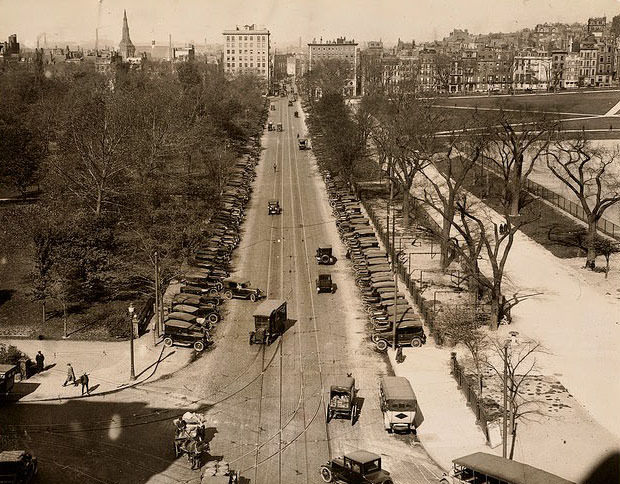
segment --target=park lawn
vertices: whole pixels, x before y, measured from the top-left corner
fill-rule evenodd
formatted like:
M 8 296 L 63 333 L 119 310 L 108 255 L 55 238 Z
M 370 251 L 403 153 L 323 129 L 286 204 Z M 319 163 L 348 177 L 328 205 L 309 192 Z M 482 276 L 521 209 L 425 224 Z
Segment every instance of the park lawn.
M 604 114 L 620 100 L 620 91 L 607 91 L 603 92 L 578 92 L 545 94 L 501 95 L 486 96 L 437 98 L 435 105 L 472 107 L 499 108 L 514 109 L 530 111 L 541 111 L 600 115 Z
M 52 301 L 48 302 L 46 323 L 42 322 L 42 309 L 41 304 L 32 300 L 30 296 L 31 287 L 30 278 L 32 267 L 32 244 L 17 221 L 26 206 L 15 206 L 0 208 L 0 292 L 0 337 L 15 337 L 59 339 L 63 336 L 63 319 L 60 305 Z M 75 305 L 69 308 L 67 320 L 67 328 L 71 339 L 88 340 L 115 340 L 115 332 L 102 322 L 111 314 L 127 310 L 129 302 L 116 300 L 89 305 Z

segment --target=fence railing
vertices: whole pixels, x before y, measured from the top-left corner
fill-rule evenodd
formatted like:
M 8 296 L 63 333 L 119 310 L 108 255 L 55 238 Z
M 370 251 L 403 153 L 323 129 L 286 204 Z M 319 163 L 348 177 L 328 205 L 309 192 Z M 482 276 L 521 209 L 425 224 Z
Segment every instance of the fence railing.
M 466 377 L 464 370 L 458 362 L 456 357 L 456 353 L 452 352 L 451 355 L 451 373 L 457 382 L 458 386 L 466 398 L 468 404 L 474 413 L 476 418 L 476 422 L 480 427 L 483 432 L 488 443 L 490 442 L 488 426 L 489 418 L 481 403 L 477 393 Z
M 581 205 L 565 197 L 530 179 L 526 179 L 524 187 L 526 191 L 543 199 L 580 220 L 585 223 L 588 223 L 587 215 Z M 598 230 L 616 239 L 620 240 L 620 225 L 616 224 L 605 218 L 600 218 L 597 223 Z M 486 170 L 496 176 L 502 176 L 492 162 L 485 164 L 483 159 L 481 166 Z
M 435 322 L 435 314 L 432 303 L 423 298 L 414 280 L 403 263 L 395 257 L 395 251 L 391 245 L 391 241 L 387 232 L 381 224 L 372 207 L 368 204 L 364 203 L 362 198 L 359 195 L 359 191 L 356 189 L 357 196 L 362 202 L 377 232 L 379 237 L 387 251 L 391 260 L 396 260 L 395 268 L 397 273 L 405 282 L 407 289 L 414 301 L 436 344 L 443 345 L 443 339 L 437 329 Z

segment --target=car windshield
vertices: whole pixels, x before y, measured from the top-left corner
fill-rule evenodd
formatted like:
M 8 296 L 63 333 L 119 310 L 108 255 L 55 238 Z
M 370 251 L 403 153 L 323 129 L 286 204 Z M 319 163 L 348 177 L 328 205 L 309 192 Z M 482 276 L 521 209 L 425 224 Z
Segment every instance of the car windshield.
M 365 467 L 365 474 L 368 474 L 380 470 L 380 462 L 378 459 L 370 462 L 367 462 L 364 467 Z

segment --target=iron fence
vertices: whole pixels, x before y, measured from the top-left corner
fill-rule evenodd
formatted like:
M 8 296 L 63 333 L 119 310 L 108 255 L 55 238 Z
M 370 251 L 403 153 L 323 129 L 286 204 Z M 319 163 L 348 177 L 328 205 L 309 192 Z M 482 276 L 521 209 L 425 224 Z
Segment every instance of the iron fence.
M 456 353 L 452 352 L 451 355 L 451 373 L 457 382 L 459 388 L 465 396 L 468 404 L 474 413 L 476 419 L 476 423 L 479 425 L 485 437 L 488 444 L 490 441 L 489 436 L 488 423 L 489 419 L 488 416 L 474 387 L 470 382 L 467 377 L 462 366 L 457 362 Z

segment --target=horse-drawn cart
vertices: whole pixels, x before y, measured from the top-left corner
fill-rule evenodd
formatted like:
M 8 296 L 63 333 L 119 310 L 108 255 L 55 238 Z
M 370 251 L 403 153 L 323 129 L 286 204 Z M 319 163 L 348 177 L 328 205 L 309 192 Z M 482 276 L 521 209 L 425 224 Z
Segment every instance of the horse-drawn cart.
M 174 445 L 175 457 L 186 455 L 192 469 L 196 469 L 200 468 L 202 455 L 209 450 L 209 445 L 206 439 L 206 423 L 204 419 L 201 415 L 191 412 L 187 412 L 181 417 L 173 421 L 175 428 Z

